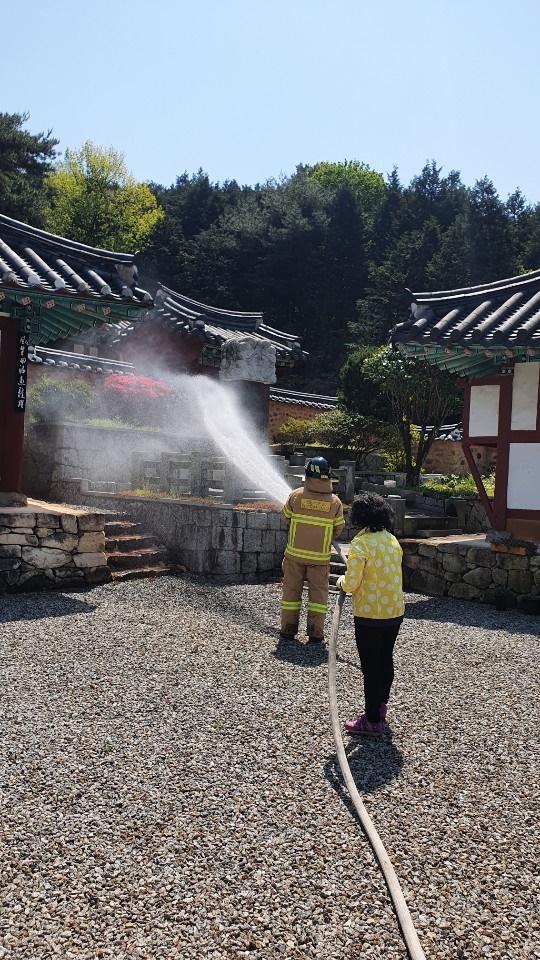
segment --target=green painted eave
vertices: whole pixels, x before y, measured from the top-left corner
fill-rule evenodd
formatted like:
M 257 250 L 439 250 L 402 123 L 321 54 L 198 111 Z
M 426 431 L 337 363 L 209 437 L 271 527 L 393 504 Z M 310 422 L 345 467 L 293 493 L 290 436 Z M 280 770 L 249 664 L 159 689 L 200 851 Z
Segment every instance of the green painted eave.
M 433 344 L 421 345 L 417 343 L 399 343 L 399 351 L 409 357 L 423 357 L 431 364 L 458 376 L 467 377 L 482 377 L 500 373 L 502 368 L 508 368 L 513 362 L 518 363 L 540 361 L 540 348 L 534 349 L 523 347 L 495 347 L 488 348 L 481 346 L 464 347 L 460 346 L 441 346 Z
M 148 305 L 112 297 L 84 297 L 73 294 L 38 292 L 31 290 L 16 290 L 12 287 L 0 284 L 0 312 L 7 313 L 16 319 L 26 322 L 29 327 L 31 343 L 37 345 L 44 345 L 106 323 L 113 323 L 121 321 L 136 321 L 147 313 Z

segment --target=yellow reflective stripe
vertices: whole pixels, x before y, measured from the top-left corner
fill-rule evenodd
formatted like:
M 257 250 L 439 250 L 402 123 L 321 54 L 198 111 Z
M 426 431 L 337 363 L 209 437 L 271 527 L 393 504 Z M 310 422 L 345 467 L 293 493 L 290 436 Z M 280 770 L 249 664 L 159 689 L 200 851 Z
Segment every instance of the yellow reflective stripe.
M 320 517 L 316 517 L 295 513 L 295 522 L 301 521 L 306 524 L 311 525 L 333 526 L 333 518 Z
M 307 612 L 313 612 L 326 613 L 328 608 L 326 604 L 321 604 L 309 602 L 307 604 Z
M 285 505 L 282 510 L 283 515 L 287 518 L 289 518 L 293 515 L 291 510 Z
M 330 550 L 326 553 L 315 551 L 301 550 L 288 545 L 285 550 L 286 554 L 295 558 L 308 561 L 317 559 L 325 562 L 329 560 L 331 555 Z
M 281 609 L 286 610 L 292 610 L 296 611 L 301 609 L 301 601 L 281 601 Z
M 344 523 L 344 519 L 342 515 L 337 517 L 336 517 L 333 522 L 333 524 L 334 526 L 339 525 Z

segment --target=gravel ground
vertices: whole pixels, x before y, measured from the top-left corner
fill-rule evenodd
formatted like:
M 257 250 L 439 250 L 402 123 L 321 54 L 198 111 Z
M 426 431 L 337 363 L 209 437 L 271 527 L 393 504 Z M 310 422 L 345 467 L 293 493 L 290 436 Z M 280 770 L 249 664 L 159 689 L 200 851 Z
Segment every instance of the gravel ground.
M 326 653 L 314 647 L 277 641 L 280 592 L 277 584 L 216 587 L 200 581 L 166 578 L 103 586 L 84 593 L 18 595 L 0 600 L 0 719 L 2 732 L 1 801 L 0 958 L 49 958 L 298 958 L 328 960 L 407 957 L 382 876 L 339 782 L 328 714 Z M 349 743 L 347 751 L 358 788 L 393 861 L 428 960 L 523 960 L 540 957 L 538 874 L 535 864 L 538 814 L 538 619 L 515 612 L 499 613 L 473 603 L 411 596 L 396 653 L 396 683 L 384 739 Z M 343 720 L 360 706 L 360 675 L 347 602 L 341 628 L 337 685 Z

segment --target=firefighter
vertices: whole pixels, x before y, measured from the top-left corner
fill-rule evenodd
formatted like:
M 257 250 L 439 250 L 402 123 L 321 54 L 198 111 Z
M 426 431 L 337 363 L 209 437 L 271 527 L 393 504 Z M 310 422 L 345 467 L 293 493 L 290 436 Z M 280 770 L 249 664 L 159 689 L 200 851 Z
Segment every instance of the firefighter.
M 284 576 L 281 607 L 281 637 L 294 640 L 299 628 L 299 620 L 304 580 L 308 582 L 307 627 L 308 642 L 315 643 L 324 641 L 324 623 L 327 610 L 329 569 L 332 540 L 339 535 L 344 526 L 343 507 L 340 500 L 332 491 L 332 484 L 329 464 L 323 457 L 317 456 L 306 463 L 304 485 L 291 492 L 282 510 L 283 516 L 289 529 L 288 540 L 282 566 Z

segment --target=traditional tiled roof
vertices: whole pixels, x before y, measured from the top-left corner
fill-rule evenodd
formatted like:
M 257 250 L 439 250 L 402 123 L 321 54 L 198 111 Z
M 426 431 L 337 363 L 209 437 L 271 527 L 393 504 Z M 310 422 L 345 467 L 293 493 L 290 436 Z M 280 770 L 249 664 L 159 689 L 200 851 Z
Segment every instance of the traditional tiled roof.
M 308 407 L 323 410 L 331 410 L 336 408 L 338 404 L 338 397 L 324 396 L 281 389 L 272 386 L 270 389 L 270 400 L 281 403 Z
M 203 340 L 208 347 L 215 346 L 218 350 L 225 341 L 248 337 L 271 342 L 276 348 L 276 357 L 278 365 L 290 365 L 309 356 L 302 349 L 298 338 L 273 328 L 264 323 L 262 313 L 233 311 L 217 308 L 200 303 L 162 286 L 157 290 L 155 307 L 147 315 L 166 328 L 186 337 L 193 337 Z
M 439 292 L 414 293 L 410 318 L 392 330 L 392 341 L 408 355 L 423 353 L 430 362 L 451 371 L 477 375 L 492 372 L 504 365 L 516 361 L 540 360 L 540 270 L 517 277 L 479 286 Z
M 112 373 L 126 375 L 135 374 L 135 368 L 133 364 L 117 360 L 60 350 L 45 346 L 35 346 L 28 352 L 28 361 L 33 364 L 56 367 L 62 369 L 70 369 L 76 371 L 108 374 Z
M 102 250 L 62 238 L 0 215 L 0 309 L 21 317 L 25 315 L 32 323 L 31 342 L 47 343 L 113 319 L 136 320 L 153 304 L 151 295 L 137 286 L 137 269 L 132 255 Z

